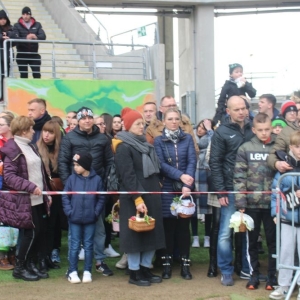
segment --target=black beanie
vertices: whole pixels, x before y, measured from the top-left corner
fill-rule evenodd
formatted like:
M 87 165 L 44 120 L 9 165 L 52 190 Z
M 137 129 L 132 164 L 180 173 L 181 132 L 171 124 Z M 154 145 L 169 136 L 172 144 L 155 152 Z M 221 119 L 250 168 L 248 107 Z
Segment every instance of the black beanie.
M 92 157 L 90 153 L 86 153 L 80 152 L 76 154 L 75 154 L 73 158 L 73 161 L 77 162 L 80 166 L 84 168 L 85 170 L 90 171 L 92 163 L 93 158 Z
M 4 10 L 0 10 L 0 19 L 8 19 L 6 12 Z
M 30 8 L 26 6 L 26 8 L 25 6 L 22 10 L 22 15 L 25 14 L 31 15 L 32 13 L 31 14 L 31 9 Z
M 234 64 L 230 64 L 229 67 L 229 74 L 233 74 L 232 73 L 235 68 L 239 68 L 243 69 L 242 65 L 237 63 L 232 63 Z

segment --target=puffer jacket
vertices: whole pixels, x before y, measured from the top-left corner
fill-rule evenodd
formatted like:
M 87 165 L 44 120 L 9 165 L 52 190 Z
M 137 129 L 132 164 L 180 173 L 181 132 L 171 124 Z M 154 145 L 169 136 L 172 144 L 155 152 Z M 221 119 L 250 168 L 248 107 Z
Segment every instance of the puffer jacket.
M 175 144 L 167 138 L 164 131 L 162 135 L 155 138 L 154 143 L 155 150 L 159 159 L 161 166 L 161 175 L 163 176 L 162 185 L 162 192 L 173 192 L 172 184 L 173 180 L 181 181 L 180 180 L 181 175 L 185 174 L 189 175 L 195 179 L 195 175 L 197 160 L 196 153 L 195 149 L 193 145 L 193 140 L 190 134 L 185 133 L 180 129 L 179 141 Z M 169 218 L 174 217 L 171 213 L 170 206 L 175 196 L 174 194 L 162 194 L 162 202 L 163 218 Z M 193 186 L 188 186 L 184 184 L 184 185 L 192 190 L 194 189 L 194 183 Z M 172 164 L 168 163 L 169 156 L 172 160 Z M 167 153 L 166 146 L 168 150 Z M 177 168 L 176 163 L 178 166 Z
M 300 187 L 300 176 L 286 176 L 281 180 L 279 188 L 282 193 L 291 192 L 293 183 L 294 183 L 294 191 L 297 191 Z M 282 223 L 288 224 L 292 224 L 292 217 L 293 211 L 287 208 L 286 200 L 280 196 L 280 207 L 281 205 L 280 213 L 281 211 L 280 219 Z M 300 161 L 296 161 L 291 155 L 287 155 L 288 163 L 294 168 L 289 172 L 300 172 Z M 273 192 L 271 198 L 271 216 L 276 218 L 277 202 L 277 193 Z M 300 207 L 296 207 L 294 210 L 294 218 L 295 226 L 300 227 Z M 272 186 L 272 190 L 276 189 L 279 178 L 282 174 L 279 172 L 277 172 L 273 181 Z
M 5 144 L 3 148 L 0 149 L 1 155 L 4 162 L 3 183 L 3 190 L 25 191 L 29 193 L 33 193 L 37 186 L 33 183 L 29 181 L 29 178 L 26 159 L 20 148 L 13 139 L 9 139 Z M 12 227 L 28 229 L 34 227 L 32 220 L 32 214 L 30 194 L 5 194 L 0 191 L 0 221 Z M 41 172 L 43 176 L 44 187 L 43 190 L 48 190 L 43 164 Z M 43 199 L 48 213 L 49 213 L 48 198 L 44 194 Z M 39 155 L 34 146 L 30 145 L 36 154 Z
M 237 154 L 234 172 L 234 191 L 270 191 L 275 172 L 267 166 L 267 159 L 268 155 L 276 140 L 276 136 L 272 134 L 270 141 L 266 143 L 264 143 L 255 136 L 248 142 L 241 145 Z M 259 209 L 270 209 L 271 198 L 269 194 L 236 194 L 235 199 L 235 204 L 238 209 L 244 208 Z
M 24 21 L 22 17 L 20 17 L 18 21 L 14 26 L 14 31 L 16 31 L 18 40 L 19 39 L 26 39 L 27 35 L 30 34 L 34 34 L 36 35 L 38 40 L 46 40 L 46 35 L 42 27 L 41 23 L 37 22 L 36 21 L 32 16 L 31 19 L 31 24 L 29 28 L 29 30 L 26 26 Z M 19 42 L 21 43 L 17 43 L 17 51 L 20 52 L 38 52 L 38 43 L 25 43 Z
M 256 94 L 256 90 L 252 87 L 252 84 L 246 81 L 246 83 L 243 87 L 239 88 L 238 87 L 236 83 L 230 80 L 226 80 L 225 83 L 222 88 L 219 99 L 218 100 L 218 105 L 216 113 L 213 119 L 216 124 L 220 121 L 222 120 L 222 116 L 226 114 L 225 110 L 226 108 L 226 103 L 229 98 L 233 96 L 237 96 L 242 95 L 246 96 L 247 93 L 250 98 L 254 98 Z
M 250 140 L 254 135 L 252 131 L 252 124 L 249 122 L 245 124 L 243 130 L 241 128 L 238 124 L 230 122 L 228 118 L 228 122 L 226 124 L 222 124 L 218 127 L 213 136 L 211 142 L 210 160 L 209 163 L 211 171 L 211 178 L 212 178 L 215 191 L 218 192 L 218 198 L 227 196 L 227 194 L 222 194 L 222 191 L 233 191 L 233 175 L 236 157 L 238 149 L 242 144 Z
M 93 125 L 92 131 L 89 135 L 86 131 L 81 131 L 78 126 L 72 131 L 65 135 L 62 140 L 59 153 L 58 160 L 59 175 L 64 184 L 66 183 L 67 179 L 72 173 L 72 160 L 74 155 L 78 152 L 88 152 L 92 155 L 93 159 L 92 164 L 92 168 L 95 170 L 96 174 L 100 176 L 103 182 L 104 186 L 106 186 L 106 182 L 109 170 L 113 162 L 113 153 L 111 147 L 110 142 L 105 135 L 100 133 L 99 128 L 95 125 Z
M 104 207 L 105 201 L 105 196 L 100 194 L 80 195 L 72 194 L 74 195 L 62 195 L 62 199 L 63 209 L 66 215 L 71 223 L 80 224 L 86 224 L 95 223 L 97 220 Z M 103 184 L 101 179 L 92 168 L 88 177 L 84 177 L 79 175 L 74 172 L 68 179 L 65 186 L 64 191 L 103 191 Z

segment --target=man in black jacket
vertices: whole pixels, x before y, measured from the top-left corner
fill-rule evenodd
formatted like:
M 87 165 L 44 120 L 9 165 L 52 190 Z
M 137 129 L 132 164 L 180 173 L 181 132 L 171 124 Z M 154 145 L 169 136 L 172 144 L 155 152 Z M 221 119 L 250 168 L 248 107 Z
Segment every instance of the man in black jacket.
M 31 67 L 34 78 L 41 78 L 40 69 L 41 61 L 41 57 L 38 53 L 38 43 L 19 42 L 17 45 L 17 62 L 20 73 L 21 78 L 28 78 L 28 65 Z M 31 9 L 28 7 L 24 7 L 22 11 L 22 17 L 19 18 L 18 22 L 14 25 L 14 29 L 17 33 L 19 39 L 36 40 L 46 40 L 46 36 L 41 24 L 34 19 L 31 15 L 32 15 Z
M 253 136 L 251 125 L 246 119 L 246 105 L 244 99 L 238 96 L 233 96 L 228 101 L 226 111 L 229 115 L 228 122 L 220 125 L 213 135 L 211 142 L 211 151 L 210 162 L 211 174 L 213 181 L 215 191 L 218 192 L 218 198 L 221 205 L 220 230 L 219 233 L 217 255 L 218 265 L 222 274 L 221 281 L 222 285 L 233 285 L 233 281 L 232 276 L 233 272 L 232 259 L 233 261 L 232 252 L 231 230 L 229 227 L 229 221 L 231 216 L 235 211 L 235 203 L 234 194 L 222 193 L 223 192 L 233 191 L 233 174 L 236 156 L 238 149 L 242 143 L 250 140 Z
M 110 141 L 105 135 L 100 133 L 99 128 L 94 124 L 93 113 L 91 109 L 83 106 L 77 113 L 78 124 L 75 129 L 64 136 L 61 143 L 58 161 L 60 177 L 64 184 L 69 176 L 72 174 L 73 166 L 73 156 L 78 152 L 84 152 L 89 153 L 93 156 L 92 167 L 101 178 L 105 186 L 110 168 L 113 163 L 113 156 Z M 105 244 L 105 231 L 102 214 L 97 221 L 94 242 L 94 254 L 96 261 L 96 271 L 100 272 L 105 276 L 113 275 L 113 273 L 104 262 L 106 255 L 104 254 Z

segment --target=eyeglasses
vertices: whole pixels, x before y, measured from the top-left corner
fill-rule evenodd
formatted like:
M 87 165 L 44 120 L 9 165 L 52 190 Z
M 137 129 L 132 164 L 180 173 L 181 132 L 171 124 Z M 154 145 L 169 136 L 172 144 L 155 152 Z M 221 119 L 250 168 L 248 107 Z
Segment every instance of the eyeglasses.
M 6 124 L 0 124 L 0 128 L 1 127 L 9 124 L 4 123 Z
M 162 104 L 162 107 L 171 108 L 176 108 L 177 106 L 177 104 L 169 104 L 171 105 L 163 106 Z
M 106 126 L 106 123 L 104 122 L 100 122 L 102 123 L 96 123 L 97 126 Z

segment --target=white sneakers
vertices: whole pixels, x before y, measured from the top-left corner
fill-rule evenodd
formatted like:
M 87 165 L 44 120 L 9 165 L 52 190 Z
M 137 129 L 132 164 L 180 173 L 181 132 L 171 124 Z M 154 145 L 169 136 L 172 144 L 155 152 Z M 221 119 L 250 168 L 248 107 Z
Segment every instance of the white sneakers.
M 77 271 L 72 271 L 68 276 L 68 280 L 69 282 L 74 284 L 81 283 L 81 281 L 79 277 Z M 88 283 L 92 282 L 92 274 L 88 271 L 84 271 L 82 281 L 82 283 Z
M 278 286 L 269 296 L 270 299 L 278 300 L 285 299 L 286 295 L 287 295 L 288 289 L 290 287 L 286 287 Z M 297 299 L 298 300 L 298 296 Z
M 126 269 L 126 268 L 128 265 L 128 260 L 127 255 L 128 254 L 124 253 L 121 258 L 116 264 L 116 266 L 115 264 L 116 268 L 121 269 Z
M 74 284 L 79 283 L 81 282 L 80 277 L 79 279 L 77 271 L 75 271 L 71 272 L 68 276 L 68 280 L 69 282 Z
M 85 259 L 84 250 L 85 249 L 81 248 L 78 258 L 79 260 L 83 261 Z
M 113 257 L 111 258 L 115 257 L 119 257 L 121 255 L 115 251 L 112 247 L 110 243 L 108 247 L 108 249 L 107 247 L 104 251 L 104 255 L 105 253 L 107 257 Z
M 204 239 L 204 248 L 209 248 L 210 246 L 210 237 L 209 236 L 205 236 Z
M 199 248 L 200 246 L 199 241 L 199 237 L 197 236 L 193 236 L 193 240 L 192 247 L 195 248 Z

